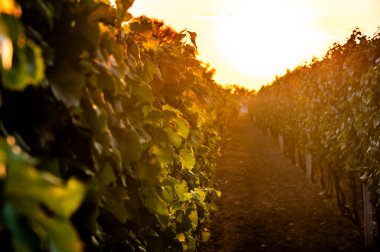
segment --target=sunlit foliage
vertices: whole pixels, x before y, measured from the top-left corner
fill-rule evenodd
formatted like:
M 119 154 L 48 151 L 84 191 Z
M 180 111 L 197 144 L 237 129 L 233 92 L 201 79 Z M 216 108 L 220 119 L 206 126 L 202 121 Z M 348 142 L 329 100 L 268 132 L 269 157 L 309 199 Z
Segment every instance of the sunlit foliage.
M 269 128 L 275 133 L 284 135 L 288 143 L 313 154 L 315 161 L 335 184 L 333 185 L 337 198 L 339 207 L 344 215 L 359 223 L 360 219 L 357 212 L 359 201 L 354 199 L 360 190 L 357 183 L 361 182 L 369 186 L 371 192 L 373 205 L 377 208 L 378 219 L 380 211 L 380 112 L 380 38 L 379 33 L 371 38 L 365 36 L 356 28 L 344 45 L 335 44 L 320 61 L 316 59 L 308 65 L 300 66 L 277 79 L 272 85 L 263 87 L 251 104 L 250 112 L 263 127 Z M 345 200 L 344 195 L 339 183 L 341 178 L 347 178 L 353 191 L 354 202 L 351 208 Z
M 1 86 L 0 127 L 2 138 L 13 139 L 25 163 L 14 166 L 10 163 L 17 155 L 8 151 L 9 147 L 2 139 L 0 171 L 1 176 L 0 206 L 3 216 L 0 220 L 0 250 L 9 251 L 97 251 L 192 251 L 210 236 L 208 229 L 209 217 L 216 209 L 214 201 L 219 195 L 210 181 L 218 154 L 221 124 L 236 113 L 236 105 L 230 101 L 230 95 L 213 81 L 211 71 L 195 58 L 197 51 L 195 33 L 187 31 L 177 32 L 159 22 L 145 17 L 133 18 L 127 11 L 134 1 L 118 1 L 112 6 L 105 0 L 76 1 L 72 0 L 11 1 L 5 0 L 1 3 L 0 30 Z M 13 178 L 13 169 L 25 171 Z M 24 202 L 33 193 L 28 208 Z M 38 160 L 31 162 L 25 151 Z M 21 188 L 14 195 L 13 188 Z

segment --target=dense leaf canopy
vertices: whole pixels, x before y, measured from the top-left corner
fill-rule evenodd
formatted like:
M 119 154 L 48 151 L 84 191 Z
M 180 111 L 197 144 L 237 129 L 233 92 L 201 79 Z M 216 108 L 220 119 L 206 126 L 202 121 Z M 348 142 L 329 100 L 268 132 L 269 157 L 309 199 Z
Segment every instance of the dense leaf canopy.
M 219 194 L 210 180 L 218 154 L 221 125 L 236 113 L 236 105 L 230 100 L 230 95 L 212 80 L 213 72 L 196 59 L 196 34 L 188 31 L 176 32 L 162 23 L 145 17 L 133 18 L 127 11 L 133 0 L 116 1 L 114 8 L 105 0 L 76 1 L 72 0 L 6 0 L 0 2 L 0 24 L 1 86 L 0 127 L 2 138 L 0 142 L 0 211 L 0 251 L 68 251 L 170 251 L 195 250 L 196 246 L 209 238 L 208 224 L 210 215 L 216 208 L 213 202 Z

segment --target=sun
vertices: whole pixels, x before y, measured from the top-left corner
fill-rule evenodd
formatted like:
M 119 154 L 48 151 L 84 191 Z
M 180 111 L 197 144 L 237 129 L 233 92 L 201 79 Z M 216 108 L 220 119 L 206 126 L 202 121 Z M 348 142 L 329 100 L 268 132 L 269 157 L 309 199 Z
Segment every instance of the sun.
M 225 11 L 230 11 L 231 14 L 225 16 L 219 20 L 215 32 L 215 36 L 221 56 L 234 68 L 243 73 L 253 75 L 257 77 L 266 77 L 284 73 L 287 68 L 292 68 L 306 60 L 305 56 L 312 55 L 313 50 L 318 46 L 318 33 L 312 26 L 311 17 L 304 14 L 311 12 L 306 12 L 300 2 L 296 2 L 276 0 L 257 1 L 235 0 L 231 6 L 225 6 Z

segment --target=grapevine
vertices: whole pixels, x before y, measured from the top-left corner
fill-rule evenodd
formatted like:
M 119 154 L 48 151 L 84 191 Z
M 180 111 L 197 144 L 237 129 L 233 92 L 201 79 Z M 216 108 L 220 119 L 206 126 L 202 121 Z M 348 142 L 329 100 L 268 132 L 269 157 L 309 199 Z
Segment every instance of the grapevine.
M 24 1 L 6 0 L 7 8 L 0 9 L 0 47 L 5 50 L 6 46 L 13 48 L 10 63 L 9 56 L 2 54 L 0 92 L 1 166 L 7 171 L 0 181 L 0 209 L 3 214 L 0 223 L 0 250 L 47 251 L 194 251 L 199 244 L 208 240 L 210 236 L 208 228 L 210 216 L 216 209 L 214 201 L 220 193 L 214 189 L 211 180 L 219 147 L 221 123 L 236 114 L 236 107 L 228 93 L 213 81 L 213 71 L 197 60 L 196 34 L 188 31 L 177 32 L 158 21 L 145 17 L 134 18 L 128 12 L 132 0 L 116 1 L 116 6 L 111 6 L 108 1 L 97 0 L 83 1 L 62 0 Z M 8 151 L 5 139 L 13 139 L 17 148 L 35 158 L 15 168 L 33 171 L 24 175 L 36 192 L 33 199 L 37 202 L 29 210 L 9 196 L 9 189 L 21 186 L 22 181 L 12 178 L 12 158 L 19 158 Z M 49 188 L 66 194 L 67 209 L 56 209 L 61 198 L 43 193 L 38 183 L 46 177 L 53 181 Z M 49 222 L 58 221 L 61 226 L 47 226 L 35 219 L 36 213 L 43 213 Z M 70 239 L 57 241 L 57 237 L 66 237 L 63 232 L 68 232 Z M 37 182 L 31 178 L 37 175 L 42 177 Z M 13 222 L 7 221 L 11 215 Z
M 361 183 L 368 187 L 371 193 L 371 200 L 376 209 L 377 221 L 380 216 L 380 191 L 378 185 L 380 181 L 379 171 L 380 111 L 379 103 L 380 71 L 380 38 L 379 33 L 372 37 L 368 37 L 362 34 L 359 29 L 355 29 L 344 45 L 334 44 L 322 59 L 315 59 L 309 63 L 298 67 L 283 76 L 276 79 L 272 85 L 263 87 L 253 100 L 250 106 L 250 113 L 263 128 L 268 128 L 275 134 L 283 135 L 288 146 L 287 154 L 294 160 L 294 151 L 299 149 L 300 155 L 313 154 L 313 162 L 319 173 L 320 182 L 326 195 L 335 195 L 339 207 L 343 215 L 349 218 L 359 226 L 362 222 L 359 211 L 361 202 Z M 350 187 L 350 191 L 345 190 Z

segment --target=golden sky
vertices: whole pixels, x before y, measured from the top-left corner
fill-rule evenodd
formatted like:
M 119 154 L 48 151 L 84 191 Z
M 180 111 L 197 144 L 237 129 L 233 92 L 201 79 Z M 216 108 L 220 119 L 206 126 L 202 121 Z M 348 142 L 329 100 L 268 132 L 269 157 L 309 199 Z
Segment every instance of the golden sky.
M 186 28 L 191 31 L 195 31 L 198 35 L 197 41 L 200 59 L 208 63 L 216 69 L 215 80 L 221 84 L 238 84 L 251 88 L 257 89 L 262 85 L 272 82 L 276 75 L 283 75 L 287 68 L 291 69 L 301 63 L 311 60 L 313 56 L 322 56 L 334 42 L 344 42 L 354 28 L 359 27 L 366 35 L 373 35 L 380 25 L 380 0 L 136 0 L 130 11 L 134 16 L 145 15 L 162 20 L 167 24 L 180 31 Z

